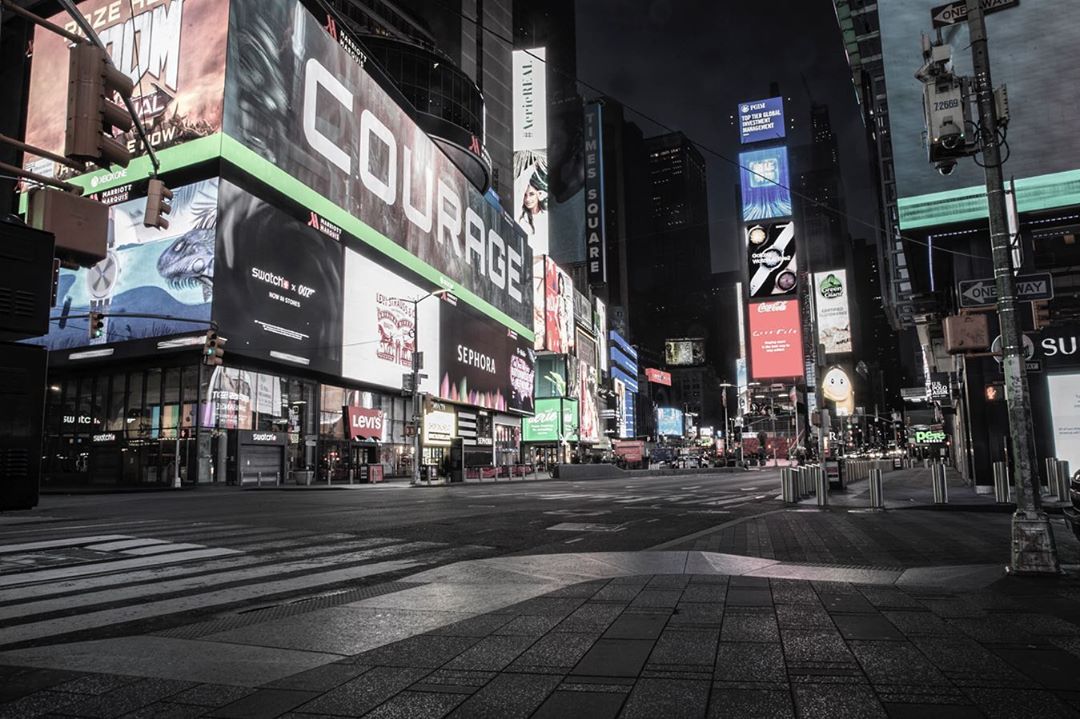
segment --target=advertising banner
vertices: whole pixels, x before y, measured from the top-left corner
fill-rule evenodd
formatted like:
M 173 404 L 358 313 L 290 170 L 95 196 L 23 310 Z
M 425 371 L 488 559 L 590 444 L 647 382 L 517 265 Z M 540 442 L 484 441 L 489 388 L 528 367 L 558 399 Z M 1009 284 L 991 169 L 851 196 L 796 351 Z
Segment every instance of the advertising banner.
M 600 429 L 599 410 L 597 404 L 597 393 L 598 385 L 596 369 L 582 360 L 579 360 L 579 382 L 580 416 L 579 433 L 580 441 L 592 443 L 598 442 L 600 438 Z
M 597 335 L 598 341 L 599 365 L 600 369 L 606 372 L 608 369 L 608 341 L 607 308 L 603 301 L 595 297 Z
M 544 343 L 541 348 L 557 353 L 567 353 L 572 350 L 574 339 L 574 320 L 573 316 L 574 294 L 573 284 L 569 275 L 555 264 L 550 258 L 544 257 Z
M 784 138 L 786 133 L 785 128 L 783 97 L 775 97 L 766 99 L 740 103 L 738 110 L 740 139 L 742 144 Z
M 228 341 L 227 352 L 296 365 L 338 375 L 341 370 L 342 347 L 342 246 L 298 219 L 222 179 L 219 191 L 220 252 L 214 265 L 214 283 L 219 289 L 214 299 L 214 317 Z
M 546 256 L 533 256 L 532 286 L 533 298 L 533 315 L 532 326 L 534 333 L 534 349 L 541 350 L 547 348 L 546 318 L 546 297 L 547 289 L 546 268 Z
M 547 123 L 546 57 L 544 47 L 523 50 L 514 50 L 512 54 L 513 74 L 513 154 L 515 202 L 519 203 L 514 211 L 515 219 L 525 234 L 534 255 L 547 255 L 549 250 L 549 211 Z
M 145 198 L 131 199 L 111 206 L 107 257 L 93 267 L 75 270 L 61 269 L 58 276 L 56 308 L 52 313 L 59 321 L 51 322 L 49 334 L 32 342 L 57 350 L 90 344 L 87 319 L 67 319 L 72 315 L 85 315 L 90 312 L 166 315 L 174 319 L 105 317 L 105 335 L 92 343 L 99 344 L 176 334 L 206 331 L 207 326 L 181 320 L 210 321 L 214 296 L 216 231 L 218 219 L 218 182 L 216 178 L 180 187 L 175 190 L 169 229 L 147 228 L 142 224 L 146 203 Z
M 790 189 L 787 148 L 783 146 L 743 152 L 739 156 L 743 219 L 748 223 L 773 218 L 788 217 L 792 215 L 792 203 Z
M 798 300 L 761 301 L 748 307 L 751 371 L 753 379 L 791 378 L 803 376 L 801 321 Z
M 703 338 L 680 338 L 665 340 L 665 363 L 670 366 L 691 366 L 705 364 L 705 342 Z
M 672 382 L 671 374 L 668 372 L 651 368 L 646 368 L 645 373 L 647 380 L 650 382 L 667 386 L 671 386 Z
M 384 413 L 380 409 L 370 409 L 353 406 L 345 406 L 344 411 L 349 439 L 362 439 L 381 440 L 383 436 Z
M 657 407 L 657 430 L 658 434 L 666 436 L 683 436 L 684 432 L 684 416 L 681 410 L 674 408 Z
M 438 395 L 444 399 L 499 411 L 532 412 L 534 407 L 535 353 L 528 343 L 511 330 L 462 306 L 441 301 L 441 348 L 439 366 L 435 376 L 439 376 Z
M 852 416 L 855 411 L 855 400 L 853 383 L 849 369 L 843 365 L 832 365 L 826 369 L 822 377 L 822 396 L 825 401 L 825 406 L 832 411 L 834 416 Z
M 1054 436 L 1055 455 L 1058 459 L 1068 461 L 1071 468 L 1080 468 L 1080 374 L 1073 373 L 1069 374 L 1051 374 L 1047 376 Z
M 594 332 L 593 323 L 593 313 L 591 304 L 588 296 L 575 289 L 573 293 L 573 314 L 575 322 L 578 328 L 590 333 Z
M 606 242 L 603 149 L 602 104 L 594 102 L 586 105 L 584 130 L 586 241 L 587 278 L 590 284 L 601 284 L 607 282 L 606 251 Z
M 584 120 L 582 99 L 576 95 L 548 103 L 549 183 L 548 205 L 551 216 L 549 231 L 549 254 L 560 262 L 577 264 L 585 262 L 585 199 Z
M 433 268 L 525 327 L 531 323 L 531 294 L 526 282 L 533 254 L 517 224 L 485 198 L 344 48 L 295 0 L 234 0 L 230 1 L 230 39 L 223 131 L 253 153 L 232 152 L 249 169 L 273 171 L 273 166 L 359 220 L 370 230 L 358 238 L 431 279 Z
M 555 398 L 537 399 L 535 414 L 531 417 L 525 417 L 522 421 L 522 439 L 526 442 L 558 442 L 561 431 L 561 399 Z
M 818 330 L 818 342 L 824 345 L 826 355 L 833 354 L 849 353 L 853 351 L 850 314 L 848 300 L 846 270 L 840 269 L 814 273 L 813 280 L 815 307 Z
M 748 289 L 751 298 L 759 298 L 789 294 L 797 290 L 797 272 L 795 222 L 756 224 L 746 227 L 746 240 L 749 277 Z
M 147 0 L 131 3 L 115 0 L 87 0 L 77 5 L 104 43 L 115 66 L 136 84 L 132 98 L 154 149 L 165 148 L 217 132 L 221 129 L 229 3 L 216 0 Z M 70 41 L 42 27 L 35 28 L 28 100 L 25 143 L 63 155 L 66 123 Z M 75 172 L 48 159 L 26 155 L 25 168 L 47 176 L 67 177 Z M 64 11 L 49 19 L 70 31 L 82 34 L 74 20 Z M 142 155 L 132 131 L 122 136 L 133 156 Z
M 457 431 L 456 414 L 453 408 L 438 402 L 430 402 L 423 415 L 423 444 L 429 446 L 450 446 L 453 439 L 457 437 Z
M 418 349 L 423 353 L 424 363 L 420 385 L 421 392 L 438 394 L 441 335 L 440 306 L 444 303 L 437 297 L 429 297 L 415 304 L 416 318 L 412 300 L 424 298 L 428 291 L 398 276 L 379 263 L 352 250 L 345 250 L 344 319 L 342 329 L 342 376 L 395 389 L 402 389 L 403 374 L 411 372 L 412 352 Z

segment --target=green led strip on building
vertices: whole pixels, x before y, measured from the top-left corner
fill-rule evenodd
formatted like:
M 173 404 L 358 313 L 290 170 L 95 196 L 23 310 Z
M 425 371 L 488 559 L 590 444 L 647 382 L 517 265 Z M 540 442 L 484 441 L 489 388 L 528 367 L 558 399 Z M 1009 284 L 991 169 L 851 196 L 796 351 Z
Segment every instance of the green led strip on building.
M 913 229 L 988 218 L 988 213 L 985 186 L 975 186 L 965 188 L 898 199 L 901 230 Z M 1039 211 L 1080 204 L 1080 169 L 1015 180 L 1018 212 Z
M 433 283 L 453 293 L 456 297 L 516 332 L 521 337 L 530 342 L 534 340 L 533 331 L 435 268 L 412 255 L 408 251 L 231 137 L 220 132 L 173 147 L 157 151 L 161 174 L 215 159 L 223 159 L 296 201 Z M 150 177 L 152 167 L 148 156 L 132 158 L 126 171 L 100 170 L 67 180 L 89 192 L 101 192 Z M 26 194 L 20 198 L 20 210 L 25 212 Z M 114 176 L 106 182 L 100 178 Z M 531 286 L 522 292 L 531 291 Z

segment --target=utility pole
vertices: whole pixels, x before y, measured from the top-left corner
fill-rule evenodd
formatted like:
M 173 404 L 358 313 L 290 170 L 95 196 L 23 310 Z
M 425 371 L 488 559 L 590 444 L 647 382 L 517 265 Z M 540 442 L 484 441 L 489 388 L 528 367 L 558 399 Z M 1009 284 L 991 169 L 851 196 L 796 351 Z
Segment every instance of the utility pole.
M 1011 240 L 1003 178 L 994 90 L 992 83 L 985 20 L 980 0 L 966 0 L 980 128 L 980 138 L 986 182 L 993 264 L 997 293 L 997 305 L 1002 341 L 1002 358 L 1008 414 L 1017 509 L 1012 519 L 1012 542 L 1009 570 L 1018 574 L 1060 573 L 1055 542 L 1047 514 L 1042 510 L 1039 492 L 1038 476 L 1034 469 L 1030 398 L 1020 329 L 1016 312 L 1017 296 L 1011 256 Z

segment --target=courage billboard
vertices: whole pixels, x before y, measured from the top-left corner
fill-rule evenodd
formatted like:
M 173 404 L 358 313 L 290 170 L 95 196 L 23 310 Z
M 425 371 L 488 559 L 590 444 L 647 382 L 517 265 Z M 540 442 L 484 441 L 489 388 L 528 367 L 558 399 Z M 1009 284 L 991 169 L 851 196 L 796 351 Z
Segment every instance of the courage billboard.
M 516 223 L 482 195 L 350 54 L 295 0 L 232 0 L 223 131 L 250 152 L 233 153 L 251 170 L 276 168 L 359 220 L 371 231 L 359 233 L 360 239 L 400 261 L 412 264 L 418 259 L 527 328 L 531 323 L 531 294 L 528 283 L 532 252 Z

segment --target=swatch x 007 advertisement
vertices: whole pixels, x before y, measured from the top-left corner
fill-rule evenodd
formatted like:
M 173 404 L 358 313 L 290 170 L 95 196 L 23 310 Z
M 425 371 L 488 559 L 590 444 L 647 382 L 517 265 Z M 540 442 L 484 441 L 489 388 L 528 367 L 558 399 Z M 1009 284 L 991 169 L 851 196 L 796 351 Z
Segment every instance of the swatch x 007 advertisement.
M 390 255 L 392 242 L 407 252 L 412 266 L 424 265 L 430 281 L 433 269 L 527 328 L 531 326 L 532 294 L 528 285 L 528 269 L 532 264 L 532 252 L 520 228 L 505 212 L 490 203 L 394 100 L 297 0 L 231 0 L 229 55 L 226 75 L 224 133 L 371 229 L 359 238 Z

